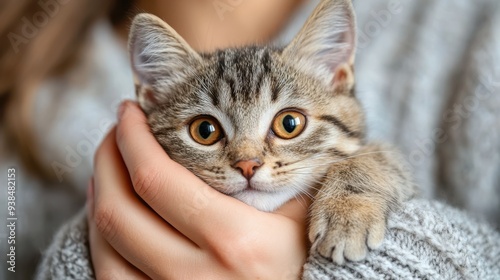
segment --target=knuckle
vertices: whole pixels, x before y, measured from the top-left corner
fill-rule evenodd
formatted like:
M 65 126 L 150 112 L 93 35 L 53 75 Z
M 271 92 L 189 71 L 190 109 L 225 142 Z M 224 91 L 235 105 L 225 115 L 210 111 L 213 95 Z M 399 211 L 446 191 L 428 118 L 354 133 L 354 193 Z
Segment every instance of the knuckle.
M 244 234 L 240 236 L 234 236 L 229 238 L 230 242 L 226 238 L 224 242 L 220 242 L 215 250 L 215 252 L 220 261 L 227 267 L 234 270 L 241 269 L 243 264 L 246 268 L 253 267 L 259 267 L 263 260 L 262 256 L 266 256 L 262 249 L 261 242 Z
M 110 204 L 105 206 L 97 204 L 95 210 L 94 215 L 94 219 L 95 225 L 97 229 L 104 237 L 110 241 L 114 238 L 114 236 L 117 231 L 117 224 L 116 220 L 117 218 L 115 214 L 116 212 L 112 204 Z
M 132 183 L 137 194 L 146 200 L 150 201 L 154 200 L 157 196 L 159 191 L 160 179 L 160 173 L 158 169 L 154 167 L 142 164 L 138 166 L 132 175 Z

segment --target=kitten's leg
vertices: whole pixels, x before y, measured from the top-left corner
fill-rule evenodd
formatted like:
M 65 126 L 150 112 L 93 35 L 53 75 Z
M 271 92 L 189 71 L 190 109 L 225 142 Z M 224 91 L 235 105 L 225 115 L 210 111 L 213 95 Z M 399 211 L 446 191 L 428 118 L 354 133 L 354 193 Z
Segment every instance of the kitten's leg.
M 311 207 L 309 237 L 312 243 L 311 253 L 316 251 L 324 257 L 332 258 L 335 263 L 342 264 L 345 259 L 356 261 L 361 260 L 366 256 L 368 248 L 374 249 L 380 246 L 384 238 L 387 214 L 415 193 L 414 185 L 402 163 L 402 159 L 398 152 L 385 146 L 375 145 L 367 145 L 354 155 L 331 166 Z

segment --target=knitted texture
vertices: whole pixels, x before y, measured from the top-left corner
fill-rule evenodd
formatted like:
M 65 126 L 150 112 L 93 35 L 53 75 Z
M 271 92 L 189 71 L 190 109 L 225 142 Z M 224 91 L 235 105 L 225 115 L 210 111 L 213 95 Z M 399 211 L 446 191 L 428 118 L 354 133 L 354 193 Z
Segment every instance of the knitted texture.
M 416 199 L 406 203 L 401 210 L 389 216 L 389 230 L 383 245 L 380 249 L 370 252 L 367 259 L 361 262 L 348 262 L 343 266 L 334 265 L 331 261 L 319 256 L 310 256 L 304 267 L 303 279 L 496 279 L 500 279 L 500 234 L 486 223 L 480 223 L 458 210 L 437 202 Z M 94 279 L 93 272 L 89 256 L 87 228 L 85 216 L 82 211 L 69 223 L 61 228 L 50 248 L 46 251 L 36 279 Z
M 349 262 L 342 266 L 336 266 L 329 260 L 319 256 L 310 256 L 304 268 L 304 279 L 500 279 L 500 234 L 485 223 L 480 223 L 460 211 L 440 203 L 423 200 L 412 200 L 404 205 L 404 208 L 390 216 L 388 225 L 389 231 L 382 247 L 378 250 L 370 252 L 367 259 L 357 263 Z
M 36 279 L 94 279 L 94 275 L 92 265 L 90 259 L 90 253 L 88 245 L 88 227 L 84 208 L 72 220 L 63 226 L 56 235 L 51 245 L 44 254 L 43 260 L 39 266 Z

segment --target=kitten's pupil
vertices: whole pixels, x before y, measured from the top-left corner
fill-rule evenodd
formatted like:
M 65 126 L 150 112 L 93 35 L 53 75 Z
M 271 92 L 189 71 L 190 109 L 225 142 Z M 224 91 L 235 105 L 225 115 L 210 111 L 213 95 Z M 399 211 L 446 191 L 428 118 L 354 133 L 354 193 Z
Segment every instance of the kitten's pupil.
M 207 121 L 205 121 L 201 123 L 199 127 L 199 134 L 202 138 L 207 139 L 208 139 L 213 132 L 215 132 L 215 128 L 214 125 L 213 125 Z
M 298 124 L 293 116 L 289 115 L 288 115 L 284 117 L 283 122 L 283 126 L 285 130 L 289 133 L 292 133 L 296 128 Z

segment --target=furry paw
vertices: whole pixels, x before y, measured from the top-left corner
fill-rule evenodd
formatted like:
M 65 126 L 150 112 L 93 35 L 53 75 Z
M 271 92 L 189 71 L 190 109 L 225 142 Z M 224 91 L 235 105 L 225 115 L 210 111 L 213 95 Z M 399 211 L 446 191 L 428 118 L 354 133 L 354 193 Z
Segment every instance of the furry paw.
M 326 258 L 330 258 L 337 264 L 342 265 L 345 260 L 354 261 L 360 261 L 364 259 L 368 253 L 368 249 L 376 249 L 382 244 L 385 233 L 386 225 L 383 211 L 374 207 L 362 207 L 364 208 L 334 209 L 312 209 L 309 232 L 309 238 L 312 245 L 310 254 L 317 253 Z

